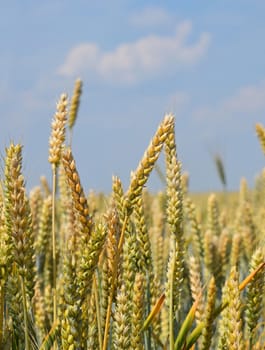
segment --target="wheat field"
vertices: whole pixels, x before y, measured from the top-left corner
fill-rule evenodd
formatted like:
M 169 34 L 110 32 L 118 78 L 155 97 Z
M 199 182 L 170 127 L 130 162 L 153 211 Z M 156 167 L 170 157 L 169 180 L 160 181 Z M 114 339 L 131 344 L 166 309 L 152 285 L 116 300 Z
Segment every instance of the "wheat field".
M 174 115 L 165 115 L 137 167 L 131 175 L 129 187 L 125 190 L 119 177 L 112 178 L 112 193 L 108 195 L 87 194 L 82 186 L 71 147 L 83 83 L 77 79 L 71 100 L 63 93 L 59 99 L 51 126 L 48 155 L 52 171 L 52 179 L 41 178 L 39 186 L 26 191 L 23 173 L 23 145 L 12 143 L 6 148 L 1 181 L 0 209 L 0 349 L 33 350 L 63 349 L 71 350 L 100 349 L 163 350 L 213 349 L 226 350 L 262 350 L 265 343 L 264 270 L 265 236 L 265 171 L 261 169 L 254 188 L 250 189 L 243 177 L 238 191 L 232 195 L 227 192 L 199 196 L 189 193 L 188 176 L 182 171 L 177 152 Z M 146 184 L 161 152 L 165 154 L 165 191 L 154 194 L 147 191 Z M 258 123 L 255 131 L 265 154 L 265 128 Z

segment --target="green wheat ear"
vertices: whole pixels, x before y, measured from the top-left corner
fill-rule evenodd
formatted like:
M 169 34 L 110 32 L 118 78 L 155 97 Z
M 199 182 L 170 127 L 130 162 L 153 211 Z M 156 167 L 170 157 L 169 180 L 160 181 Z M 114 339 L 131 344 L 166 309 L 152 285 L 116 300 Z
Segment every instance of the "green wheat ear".
M 225 189 L 227 185 L 227 181 L 225 168 L 223 159 L 220 154 L 216 154 L 214 157 L 214 161 L 217 171 L 217 173 L 222 184 L 224 189 Z

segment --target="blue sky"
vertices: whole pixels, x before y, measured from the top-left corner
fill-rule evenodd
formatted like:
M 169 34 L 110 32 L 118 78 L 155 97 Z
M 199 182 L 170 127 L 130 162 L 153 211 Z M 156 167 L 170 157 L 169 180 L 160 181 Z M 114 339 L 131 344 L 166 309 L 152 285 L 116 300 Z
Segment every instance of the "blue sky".
M 74 132 L 73 150 L 84 188 L 107 192 L 111 190 L 112 175 L 119 175 L 126 189 L 131 173 L 136 167 L 165 113 L 172 112 L 176 117 L 176 139 L 179 157 L 183 165 L 183 170 L 190 173 L 190 190 L 195 191 L 209 191 L 222 189 L 211 157 L 216 153 L 220 153 L 224 159 L 229 189 L 237 189 L 241 178 L 246 177 L 250 186 L 264 165 L 264 159 L 255 134 L 255 122 L 265 123 L 265 24 L 264 20 L 265 2 L 261 0 L 243 1 L 135 1 L 124 0 L 100 1 L 79 0 L 73 1 L 15 1 L 1 2 L 0 21 L 0 88 L 1 120 L 0 135 L 2 155 L 11 140 L 24 144 L 24 172 L 29 189 L 38 184 L 41 174 L 50 177 L 50 166 L 48 162 L 48 143 L 51 121 L 55 111 L 56 102 L 63 91 L 71 96 L 75 79 L 80 77 L 84 84 L 80 110 Z M 148 186 L 152 191 L 162 188 L 159 180 L 154 172 Z M 163 158 L 158 162 L 163 169 Z

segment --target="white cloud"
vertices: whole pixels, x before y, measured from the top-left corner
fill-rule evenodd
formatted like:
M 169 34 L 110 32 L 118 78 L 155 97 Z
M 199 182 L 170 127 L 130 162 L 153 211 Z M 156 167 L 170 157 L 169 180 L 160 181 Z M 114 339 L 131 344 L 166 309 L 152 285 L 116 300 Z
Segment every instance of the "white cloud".
M 238 123 L 238 118 L 244 118 L 244 120 L 247 116 L 249 120 L 255 120 L 257 116 L 265 112 L 265 80 L 260 83 L 255 85 L 244 86 L 240 88 L 230 97 L 225 98 L 214 106 L 203 106 L 196 109 L 193 113 L 194 118 L 200 121 L 208 120 L 221 121 L 219 122 L 235 119 Z
M 102 55 L 97 45 L 92 43 L 85 43 L 77 46 L 72 49 L 69 53 L 64 64 L 59 68 L 59 74 L 67 76 L 74 76 L 78 71 L 89 70 L 95 68 L 97 68 L 98 62 Z
M 191 44 L 187 44 L 186 41 L 191 33 L 192 29 L 192 25 L 190 21 L 184 21 L 177 27 L 175 35 L 171 36 L 160 36 L 152 35 L 144 37 L 134 42 L 122 44 L 111 51 L 103 51 L 98 45 L 91 43 L 83 43 L 71 49 L 64 63 L 58 68 L 58 73 L 64 76 L 73 76 L 89 74 L 90 78 L 95 77 L 106 81 L 126 83 L 133 83 L 148 77 L 152 77 L 174 72 L 182 67 L 195 64 L 204 56 L 208 48 L 210 41 L 210 35 L 207 33 L 201 33 L 196 41 Z
M 142 12 L 135 13 L 131 16 L 130 20 L 129 20 L 131 24 L 137 27 L 155 27 L 163 25 L 166 25 L 173 20 L 170 14 L 165 9 L 157 7 L 148 7 L 141 11 Z
M 233 97 L 223 102 L 223 109 L 233 112 L 248 113 L 255 113 L 265 108 L 265 82 L 260 83 L 262 84 L 256 85 L 252 85 L 240 88 Z

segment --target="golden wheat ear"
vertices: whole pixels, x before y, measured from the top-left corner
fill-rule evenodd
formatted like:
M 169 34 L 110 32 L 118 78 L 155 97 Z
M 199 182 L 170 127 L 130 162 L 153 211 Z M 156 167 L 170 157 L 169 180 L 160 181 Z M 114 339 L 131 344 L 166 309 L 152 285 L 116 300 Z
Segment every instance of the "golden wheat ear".
M 129 202 L 132 206 L 136 204 L 139 198 L 151 172 L 153 169 L 161 151 L 164 144 L 169 134 L 174 126 L 174 117 L 171 115 L 166 115 L 162 122 L 159 126 L 155 135 L 151 141 L 146 151 L 135 172 L 132 173 L 130 185 L 128 190 L 127 195 Z
M 82 234 L 80 239 L 88 239 L 91 233 L 92 225 L 92 217 L 91 217 L 88 204 L 81 182 L 76 166 L 74 158 L 71 149 L 67 148 L 64 152 L 62 158 L 62 162 L 64 169 L 68 185 L 71 191 L 72 202 L 75 210 L 76 221 L 80 230 Z
M 214 332 L 214 314 L 216 298 L 217 290 L 214 277 L 212 277 L 209 284 L 207 296 L 207 302 L 206 309 L 204 314 L 204 318 L 205 326 L 202 332 L 202 345 L 201 350 L 206 350 L 210 349 Z
M 264 279 L 265 275 L 264 270 L 259 271 L 251 281 L 248 288 L 247 292 L 246 313 L 246 317 L 247 333 L 249 337 L 250 347 L 254 346 L 258 339 L 259 333 L 259 322 L 262 312 L 263 302 L 264 288 L 265 290 Z M 264 255 L 261 249 L 259 247 L 253 254 L 250 261 L 250 273 L 254 271 L 259 266 L 263 263 L 264 259 Z
M 221 326 L 222 332 L 220 335 L 220 342 L 226 345 L 228 349 L 240 350 L 244 350 L 243 327 L 242 323 L 241 312 L 242 302 L 240 298 L 239 279 L 239 275 L 236 267 L 232 267 L 229 278 L 226 283 L 224 289 L 223 298 L 223 302 L 227 303 L 227 307 L 222 312 Z
M 65 140 L 65 127 L 67 120 L 67 116 L 68 110 L 67 112 L 68 99 L 66 94 L 62 94 L 57 104 L 56 111 L 52 124 L 52 129 L 50 138 L 49 143 L 50 146 L 49 151 L 49 161 L 53 167 L 58 167 L 61 157 L 62 150 L 63 144 Z
M 52 168 L 52 250 L 53 280 L 53 284 L 52 288 L 53 292 L 53 321 L 56 322 L 57 318 L 57 256 L 56 249 L 57 251 L 56 232 L 56 198 L 57 172 L 59 165 L 61 161 L 62 150 L 64 145 L 66 132 L 65 128 L 67 120 L 67 114 L 68 112 L 67 107 L 68 103 L 68 99 L 66 94 L 62 94 L 56 107 L 56 112 L 52 124 L 52 129 L 50 138 L 49 143 L 49 155 L 48 159 L 51 164 Z
M 22 146 L 19 144 L 16 145 L 12 144 L 6 149 L 5 180 L 5 212 L 7 233 L 11 239 L 12 249 L 13 261 L 14 263 L 13 268 L 17 273 L 17 283 L 20 285 L 21 291 L 20 290 L 23 308 L 24 331 L 25 337 L 25 349 L 30 350 L 30 327 L 28 315 L 28 305 L 31 305 L 34 292 L 35 279 L 36 275 L 35 264 L 34 243 L 30 207 L 26 194 L 24 178 L 22 174 Z
M 256 129 L 256 133 L 260 142 L 261 147 L 264 154 L 265 154 L 265 129 L 262 124 L 257 123 L 255 127 Z
M 80 103 L 80 99 L 82 92 L 82 86 L 83 84 L 81 80 L 79 79 L 78 78 L 75 82 L 75 84 L 73 94 L 70 105 L 69 114 L 68 124 L 70 133 L 70 148 L 72 144 L 73 128 L 76 122 L 77 117 Z

